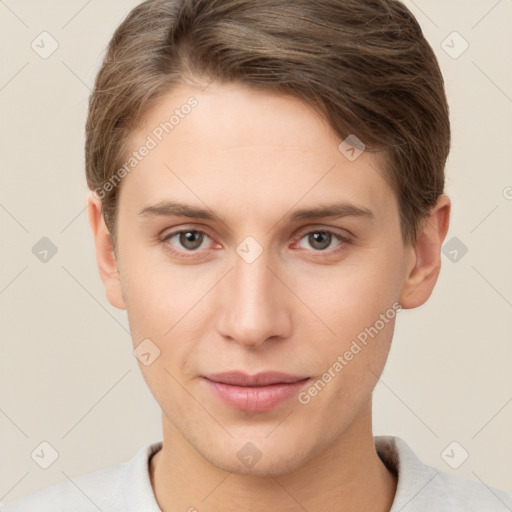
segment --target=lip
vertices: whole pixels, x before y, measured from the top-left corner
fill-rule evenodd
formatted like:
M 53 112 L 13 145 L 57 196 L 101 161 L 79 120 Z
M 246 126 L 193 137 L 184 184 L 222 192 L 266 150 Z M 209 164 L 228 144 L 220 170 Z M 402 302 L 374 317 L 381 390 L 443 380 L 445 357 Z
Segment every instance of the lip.
M 254 375 L 250 375 L 243 372 L 235 371 L 201 376 L 212 392 L 226 404 L 236 409 L 248 412 L 260 412 L 269 410 L 276 407 L 298 393 L 303 386 L 309 381 L 309 377 L 288 374 L 280 372 L 262 372 Z

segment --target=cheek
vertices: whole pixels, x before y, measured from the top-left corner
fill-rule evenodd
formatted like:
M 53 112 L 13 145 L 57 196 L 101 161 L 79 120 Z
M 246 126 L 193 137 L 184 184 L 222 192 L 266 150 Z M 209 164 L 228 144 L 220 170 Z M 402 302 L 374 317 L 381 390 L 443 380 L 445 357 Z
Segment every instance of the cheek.
M 315 337 L 307 321 L 302 320 L 305 333 L 309 331 L 313 346 L 305 348 L 316 362 L 317 380 L 311 391 L 311 396 L 306 389 L 304 403 L 310 400 L 328 413 L 329 407 L 335 407 L 339 412 L 356 409 L 374 387 L 384 367 L 390 348 L 396 316 L 401 307 L 397 301 L 399 294 L 401 271 L 398 256 L 392 247 L 387 253 L 376 247 L 359 258 L 354 258 L 348 263 L 330 267 L 319 267 L 296 282 L 299 289 L 298 293 L 333 332 L 321 338 Z
M 390 315 L 394 312 L 393 305 L 399 296 L 401 284 L 401 268 L 399 263 L 399 255 L 392 250 L 387 253 L 376 247 L 365 254 L 361 251 L 361 256 L 356 254 L 334 266 L 310 266 L 308 271 L 298 272 L 288 278 L 297 294 L 308 307 L 330 328 L 332 336 L 339 341 L 338 348 L 359 334 L 364 328 L 374 324 L 382 315 L 391 308 Z
M 137 261 L 143 261 L 144 255 L 134 251 L 125 260 L 121 278 L 125 280 L 126 300 L 126 308 L 133 345 L 137 357 L 140 370 L 152 394 L 164 411 L 178 406 L 186 397 L 182 396 L 183 390 L 180 384 L 190 372 L 187 368 L 193 360 L 194 346 L 193 340 L 197 339 L 197 323 L 191 321 L 200 308 L 198 302 L 208 288 L 202 279 L 192 279 L 185 268 L 179 268 L 162 261 L 139 265 Z M 151 354 L 145 357 L 145 353 Z
M 121 274 L 128 315 L 132 329 L 132 334 L 147 336 L 151 335 L 161 338 L 171 337 L 173 326 L 177 325 L 181 318 L 185 320 L 187 315 L 206 292 L 211 279 L 211 271 L 206 268 L 199 270 L 198 266 L 188 265 L 176 265 L 166 259 L 163 249 L 152 247 L 145 250 L 137 250 L 135 243 L 123 255 Z
M 215 280 L 211 269 L 194 266 L 179 266 L 168 262 L 158 249 L 153 248 L 145 251 L 139 250 L 126 251 L 121 270 L 121 279 L 124 283 L 126 307 L 131 335 L 135 351 L 146 351 L 146 347 L 157 356 L 150 365 L 146 365 L 143 358 L 139 358 L 139 365 L 145 379 L 153 393 L 162 394 L 158 401 L 167 400 L 166 395 L 178 393 L 179 389 L 173 391 L 177 384 L 173 376 L 181 382 L 183 377 L 194 372 L 190 368 L 196 356 L 197 348 L 197 340 L 201 340 L 201 333 L 205 326 L 202 321 L 207 303 L 205 295 Z
M 313 380 L 310 387 L 305 389 L 299 398 L 300 403 L 315 410 L 317 418 L 333 415 L 344 419 L 347 423 L 354 417 L 372 392 L 385 365 L 390 348 L 394 327 L 394 319 L 401 306 L 396 305 L 387 310 L 388 316 L 382 320 L 372 312 L 364 318 L 362 313 L 356 318 L 347 313 L 344 321 L 340 321 L 337 326 L 339 334 L 333 343 L 320 345 L 318 349 L 322 351 L 322 361 L 317 368 L 319 372 Z M 340 424 L 337 428 L 345 427 Z

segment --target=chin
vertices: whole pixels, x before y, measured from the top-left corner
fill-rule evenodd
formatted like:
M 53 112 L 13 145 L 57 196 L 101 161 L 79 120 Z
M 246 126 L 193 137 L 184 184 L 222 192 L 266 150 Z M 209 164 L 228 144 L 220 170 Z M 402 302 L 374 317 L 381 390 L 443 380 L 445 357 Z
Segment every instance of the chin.
M 208 461 L 217 467 L 225 471 L 240 475 L 265 476 L 269 476 L 277 477 L 291 472 L 301 466 L 304 461 L 297 453 L 276 453 L 274 450 L 271 455 L 264 455 L 252 466 L 246 464 L 235 458 L 231 457 L 227 458 L 220 454 L 218 458 L 214 456 Z
M 225 471 L 241 475 L 268 476 L 279 476 L 293 471 L 301 466 L 314 455 L 314 446 L 307 450 L 299 444 L 299 439 L 288 438 L 288 443 L 280 439 L 274 439 L 266 438 L 268 431 L 260 437 L 255 436 L 236 438 L 231 438 L 223 443 L 211 443 L 204 451 L 201 446 L 196 446 L 196 450 L 213 465 Z

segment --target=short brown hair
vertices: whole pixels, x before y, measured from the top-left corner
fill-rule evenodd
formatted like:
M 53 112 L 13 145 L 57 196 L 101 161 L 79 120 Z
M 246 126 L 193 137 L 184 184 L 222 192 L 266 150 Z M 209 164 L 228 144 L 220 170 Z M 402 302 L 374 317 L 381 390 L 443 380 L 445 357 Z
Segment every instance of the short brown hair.
M 133 9 L 114 33 L 90 97 L 86 131 L 85 155 L 87 184 L 90 190 L 100 190 L 124 163 L 131 133 L 151 106 L 175 86 L 199 80 L 241 83 L 291 94 L 314 107 L 342 139 L 354 133 L 370 151 L 379 151 L 385 157 L 382 172 L 397 194 L 402 236 L 405 243 L 414 243 L 419 224 L 444 190 L 444 169 L 450 146 L 449 112 L 438 62 L 417 21 L 403 4 L 395 0 L 155 0 L 147 0 Z M 113 186 L 102 196 L 102 212 L 115 249 L 119 186 Z

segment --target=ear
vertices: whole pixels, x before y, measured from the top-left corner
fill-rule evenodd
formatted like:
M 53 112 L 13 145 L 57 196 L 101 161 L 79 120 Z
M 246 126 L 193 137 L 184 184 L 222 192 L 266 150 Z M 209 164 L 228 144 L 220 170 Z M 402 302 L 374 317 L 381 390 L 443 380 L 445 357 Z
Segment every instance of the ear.
M 449 227 L 449 222 L 451 206 L 451 201 L 447 195 L 442 194 L 435 205 L 431 209 L 428 217 L 423 219 L 419 229 L 417 239 L 413 246 L 409 247 L 407 270 L 399 301 L 404 309 L 414 308 L 423 304 L 430 296 L 437 281 L 441 266 L 441 248 Z
M 88 216 L 93 235 L 96 251 L 96 258 L 101 279 L 104 285 L 107 298 L 112 305 L 119 309 L 126 309 L 122 289 L 118 268 L 118 264 L 114 252 L 110 235 L 106 226 L 101 210 L 102 201 L 96 197 L 91 190 L 88 196 Z

